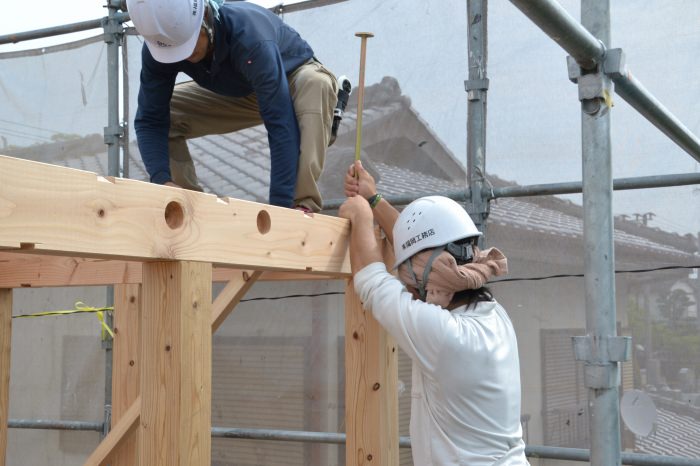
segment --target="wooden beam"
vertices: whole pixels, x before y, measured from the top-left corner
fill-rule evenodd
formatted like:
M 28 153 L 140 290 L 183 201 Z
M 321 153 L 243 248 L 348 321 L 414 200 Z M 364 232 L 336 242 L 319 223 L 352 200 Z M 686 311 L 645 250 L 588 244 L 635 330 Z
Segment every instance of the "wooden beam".
M 0 251 L 0 288 L 27 288 L 79 286 L 93 286 L 127 284 L 140 284 L 142 280 L 142 262 L 45 255 Z M 258 281 L 320 280 L 337 279 L 335 275 L 310 274 L 301 272 L 263 272 Z M 224 267 L 215 267 L 212 278 L 214 282 L 227 282 L 235 278 L 240 273 L 239 269 Z
M 141 334 L 140 330 L 141 308 L 141 285 L 115 285 L 114 290 L 114 328 L 113 351 L 112 394 L 112 429 L 114 429 L 133 403 L 138 399 L 140 391 L 140 354 Z M 110 456 L 108 462 L 112 466 L 138 466 L 138 436 L 135 428 L 122 443 Z
M 225 320 L 233 309 L 252 286 L 257 281 L 261 275 L 260 271 L 241 271 L 229 281 L 223 290 L 219 293 L 212 305 L 211 334 L 214 334 L 219 327 Z
M 83 466 L 99 466 L 103 464 L 111 453 L 120 443 L 124 439 L 135 429 L 139 421 L 141 409 L 141 404 L 140 397 L 136 400 L 123 415 L 120 420 L 98 446 L 96 450 L 91 454 L 85 462 Z
M 143 303 L 141 325 L 141 395 L 143 406 L 139 432 L 140 464 L 151 466 L 172 466 L 209 465 L 211 461 L 211 361 L 212 356 L 211 319 L 212 300 L 211 283 L 211 264 L 196 262 L 156 262 L 143 264 Z
M 12 324 L 12 289 L 0 289 L 0 466 L 5 466 L 7 443 L 7 429 L 9 418 L 9 385 L 10 379 Z
M 91 259 L 76 257 L 50 256 L 35 254 L 28 254 L 0 251 L 0 287 L 14 288 L 31 287 L 80 286 L 90 286 L 137 283 L 141 283 L 141 262 L 134 262 L 115 260 Z
M 309 216 L 300 211 L 147 183 L 132 180 L 99 177 L 93 173 L 30 161 L 0 156 L 0 248 L 45 254 L 135 260 L 166 259 L 224 264 L 244 269 L 296 271 L 350 276 L 347 248 L 349 225 L 346 219 L 317 214 Z
M 353 280 L 348 280 L 345 292 L 345 367 L 346 466 L 372 465 L 377 466 L 399 466 L 398 433 L 398 402 L 397 383 L 398 377 L 397 348 L 392 339 L 375 319 L 363 309 L 360 301 L 354 290 Z

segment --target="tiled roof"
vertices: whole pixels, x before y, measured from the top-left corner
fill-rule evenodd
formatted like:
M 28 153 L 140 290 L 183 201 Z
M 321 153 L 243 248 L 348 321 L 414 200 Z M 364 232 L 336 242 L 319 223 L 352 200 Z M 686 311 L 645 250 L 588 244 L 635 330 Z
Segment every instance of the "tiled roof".
M 658 419 L 655 432 L 647 437 L 636 437 L 636 451 L 649 454 L 679 456 L 683 457 L 700 458 L 700 421 L 688 416 L 677 414 L 661 408 L 657 408 Z

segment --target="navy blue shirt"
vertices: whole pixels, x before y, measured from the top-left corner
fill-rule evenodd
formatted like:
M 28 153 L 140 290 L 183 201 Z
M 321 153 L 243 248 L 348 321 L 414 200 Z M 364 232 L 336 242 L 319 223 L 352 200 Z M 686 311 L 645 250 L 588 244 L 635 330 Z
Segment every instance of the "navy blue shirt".
M 255 92 L 262 119 L 267 130 L 271 156 L 271 174 L 269 203 L 290 208 L 294 200 L 300 145 L 299 130 L 286 76 L 311 58 L 314 52 L 298 33 L 265 8 L 246 2 L 235 2 L 222 5 L 219 19 L 214 24 L 214 52 L 211 61 L 203 60 L 196 64 L 185 61 L 169 64 L 158 63 L 143 44 L 141 79 L 135 125 L 139 148 L 151 181 L 162 184 L 171 180 L 168 151 L 168 137 L 170 122 L 170 102 L 177 74 L 183 71 L 204 88 L 226 96 L 243 97 Z

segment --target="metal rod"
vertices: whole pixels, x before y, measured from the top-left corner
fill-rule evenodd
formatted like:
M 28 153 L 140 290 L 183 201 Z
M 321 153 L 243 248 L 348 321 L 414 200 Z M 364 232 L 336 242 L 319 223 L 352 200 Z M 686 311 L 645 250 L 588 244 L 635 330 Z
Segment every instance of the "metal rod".
M 104 423 L 100 422 L 72 421 L 48 420 L 40 420 L 10 419 L 8 422 L 8 428 L 27 429 L 67 430 L 84 431 L 93 431 L 102 432 Z
M 116 7 L 109 4 L 109 15 L 107 19 L 103 24 L 105 32 L 105 42 L 107 43 L 108 105 L 108 125 L 104 131 L 105 142 L 108 146 L 108 175 L 116 177 L 120 176 L 120 139 L 119 102 L 119 63 L 120 47 L 123 34 L 123 27 L 115 18 L 118 13 Z
M 345 444 L 346 435 L 342 433 L 310 432 L 263 429 L 255 429 L 212 427 L 212 437 L 222 438 L 285 441 L 309 443 Z M 9 419 L 8 428 L 23 429 L 41 429 L 87 431 L 94 431 L 101 432 L 102 422 L 37 420 Z M 624 465 L 645 466 L 700 466 L 700 459 L 667 456 L 649 455 L 634 453 L 622 453 L 622 460 Z M 557 459 L 579 461 L 588 461 L 590 456 L 590 450 L 559 447 L 528 445 L 526 449 L 526 455 L 531 458 Z M 411 442 L 409 437 L 403 436 L 399 438 L 399 448 L 411 448 Z
M 602 60 L 605 53 L 605 46 L 582 25 L 575 19 L 555 0 L 511 0 L 511 2 L 577 61 L 582 68 L 591 69 Z
M 700 140 L 662 104 L 629 72 L 624 75 L 612 78 L 615 84 L 615 92 L 655 126 L 693 157 L 700 162 Z
M 487 30 L 488 8 L 487 0 L 469 0 L 467 4 L 468 38 L 468 79 L 466 86 L 468 99 L 467 118 L 467 179 L 469 184 L 470 198 L 470 205 L 468 210 L 477 228 L 483 234 L 479 239 L 479 246 L 483 248 L 486 241 L 489 204 L 483 193 L 486 175 L 486 138 L 487 92 L 488 87 L 487 68 L 488 57 L 487 48 Z
M 103 18 L 90 20 L 58 26 L 29 31 L 10 34 L 0 36 L 0 45 L 49 37 L 100 28 L 103 26 Z M 121 23 L 129 21 L 129 15 L 126 13 L 116 13 L 113 18 L 117 22 Z
M 581 24 L 576 21 L 556 0 L 511 0 L 511 2 L 577 61 L 582 68 L 591 69 L 603 60 L 607 47 L 602 43 Z M 665 134 L 697 160 L 700 160 L 700 140 L 693 134 L 634 78 L 629 72 L 614 78 L 615 91 L 634 108 Z
M 483 195 L 491 199 L 509 197 L 518 197 L 581 193 L 582 191 L 582 182 L 568 182 L 564 183 L 544 184 L 524 186 L 513 186 L 489 189 L 485 189 Z M 686 174 L 678 174 L 613 179 L 613 190 L 625 190 L 654 188 L 700 184 L 700 173 L 690 173 Z
M 563 183 L 544 184 L 523 186 L 513 186 L 497 188 L 483 188 L 482 195 L 488 199 L 524 197 L 546 195 L 573 194 L 582 192 L 582 182 L 567 182 Z M 678 174 L 638 177 L 622 178 L 613 180 L 613 190 L 646 189 L 700 184 L 700 173 L 692 173 L 688 174 Z M 407 205 L 418 197 L 433 195 L 438 195 L 450 198 L 459 202 L 468 202 L 471 198 L 461 190 L 452 190 L 450 191 L 428 192 L 417 195 L 384 196 L 389 202 L 396 206 Z M 345 199 L 324 200 L 324 210 L 337 210 Z
M 361 150 L 362 119 L 364 95 L 365 68 L 366 56 L 366 49 L 367 39 L 374 36 L 373 34 L 368 32 L 359 32 L 354 35 L 361 38 L 361 46 L 359 70 L 359 75 L 357 99 L 356 135 L 355 156 L 355 160 L 360 160 Z
M 599 98 L 581 100 L 583 173 L 584 245 L 586 324 L 587 334 L 591 338 L 589 354 L 584 357 L 584 383 L 588 390 L 588 399 L 591 457 L 591 466 L 613 466 L 621 464 L 619 413 L 619 364 L 611 361 L 608 345 L 609 338 L 616 336 L 616 326 L 613 222 L 612 205 L 612 169 L 610 112 Z M 610 39 L 610 0 L 581 0 L 581 12 L 582 24 L 607 45 Z M 610 80 L 599 65 L 597 74 L 603 89 L 610 85 Z

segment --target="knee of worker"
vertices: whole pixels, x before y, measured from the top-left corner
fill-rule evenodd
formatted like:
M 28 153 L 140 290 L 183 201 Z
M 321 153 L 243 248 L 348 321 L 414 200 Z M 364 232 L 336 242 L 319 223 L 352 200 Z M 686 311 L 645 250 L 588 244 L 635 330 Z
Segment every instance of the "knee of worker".
M 297 115 L 309 113 L 315 113 L 323 115 L 325 119 L 331 120 L 337 101 L 337 80 L 326 70 L 320 67 L 305 67 L 296 77 L 294 84 L 293 96 L 295 111 Z

